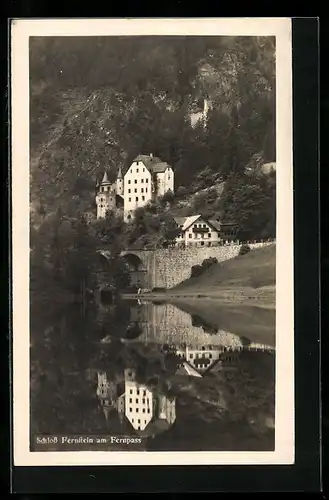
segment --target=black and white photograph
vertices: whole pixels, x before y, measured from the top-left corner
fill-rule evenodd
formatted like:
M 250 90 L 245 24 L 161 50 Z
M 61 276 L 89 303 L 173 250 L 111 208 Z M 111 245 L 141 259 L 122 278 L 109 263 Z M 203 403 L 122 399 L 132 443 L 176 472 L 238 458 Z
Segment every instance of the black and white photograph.
M 238 19 L 232 20 L 131 20 L 73 21 L 17 21 L 13 29 L 13 170 L 14 330 L 14 421 L 16 429 L 15 447 L 18 465 L 107 464 L 136 464 L 136 452 L 142 452 L 139 464 L 194 463 L 293 463 L 293 449 L 292 198 L 292 176 L 290 44 L 290 19 Z

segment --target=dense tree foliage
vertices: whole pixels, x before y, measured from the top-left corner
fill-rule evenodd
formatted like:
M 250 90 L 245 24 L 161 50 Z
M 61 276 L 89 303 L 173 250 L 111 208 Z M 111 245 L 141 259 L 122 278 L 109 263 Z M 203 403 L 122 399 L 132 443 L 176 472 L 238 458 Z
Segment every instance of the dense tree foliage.
M 229 222 L 234 222 L 237 226 L 237 237 L 243 241 L 257 239 L 261 239 L 274 238 L 276 233 L 276 191 L 275 174 L 267 175 L 260 173 L 253 176 L 231 176 L 226 183 L 221 199 L 223 217 Z
M 95 181 L 107 167 L 113 179 L 120 164 L 126 169 L 135 154 L 153 152 L 174 167 L 176 175 L 176 189 L 191 191 L 207 188 L 234 173 L 243 173 L 253 156 L 257 155 L 264 161 L 275 161 L 275 56 L 274 37 L 146 37 L 70 38 L 69 45 L 66 38 L 31 38 L 30 45 L 31 88 L 31 138 L 32 200 L 41 202 L 48 213 L 60 204 L 71 217 L 79 205 L 82 211 L 93 209 Z M 205 127 L 200 123 L 192 128 L 190 118 L 206 96 L 212 104 Z
M 115 260 L 124 245 L 143 247 L 164 247 L 172 245 L 177 232 L 172 216 L 200 213 L 210 217 L 217 216 L 238 224 L 238 236 L 242 239 L 275 237 L 275 176 L 260 175 L 259 165 L 275 159 L 275 38 L 264 37 L 69 37 L 30 38 L 31 208 L 32 275 L 48 283 L 63 284 L 75 293 L 80 286 L 89 286 L 94 249 L 99 244 L 108 244 Z M 88 225 L 84 218 L 95 210 L 95 185 L 106 168 L 113 180 L 120 165 L 125 171 L 136 154 L 151 152 L 171 164 L 175 171 L 175 194 L 169 193 L 157 202 L 137 211 L 135 220 L 125 226 L 113 213 L 104 221 Z M 206 122 L 198 122 L 192 127 L 192 114 L 201 110 L 206 97 L 210 106 Z
M 135 217 L 126 225 L 125 242 L 129 248 L 167 248 L 173 245 L 178 234 L 179 230 L 168 208 L 170 204 L 171 195 L 165 195 L 156 202 L 150 202 L 144 207 L 138 208 L 135 212 Z

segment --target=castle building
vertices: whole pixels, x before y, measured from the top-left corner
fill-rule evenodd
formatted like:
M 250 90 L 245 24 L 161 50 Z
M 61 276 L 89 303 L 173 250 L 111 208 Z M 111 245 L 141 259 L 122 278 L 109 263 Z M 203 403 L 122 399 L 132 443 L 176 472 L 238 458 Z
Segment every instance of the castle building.
M 138 155 L 133 161 L 124 176 L 120 167 L 118 172 L 116 181 L 110 184 L 106 171 L 101 183 L 97 188 L 96 200 L 97 212 L 97 218 L 104 218 L 107 211 L 112 210 L 119 211 L 124 217 L 125 221 L 131 219 L 135 210 L 146 205 L 149 202 L 156 199 L 169 191 L 174 192 L 174 173 L 172 167 L 157 157 L 151 155 Z
M 203 107 L 198 109 L 190 114 L 190 122 L 192 127 L 194 128 L 201 123 L 204 128 L 206 127 L 209 113 L 213 108 L 213 105 L 209 98 L 204 98 L 203 101 Z
M 124 369 L 124 384 L 118 384 L 117 381 L 110 381 L 105 372 L 98 372 L 98 384 L 96 392 L 105 416 L 108 419 L 110 412 L 114 410 L 119 414 L 120 421 L 127 420 L 135 432 L 147 435 L 153 435 L 159 431 L 167 430 L 176 421 L 176 401 L 175 397 L 169 397 L 161 393 L 157 394 L 145 384 L 138 383 L 136 380 L 136 372 L 132 369 Z
M 101 182 L 97 187 L 96 201 L 97 213 L 97 219 L 102 218 L 106 216 L 107 211 L 114 210 L 120 210 L 121 207 L 123 207 L 123 199 L 122 195 L 123 191 L 123 181 L 121 169 L 119 169 L 117 179 L 115 183 L 111 183 L 109 180 L 106 171 Z

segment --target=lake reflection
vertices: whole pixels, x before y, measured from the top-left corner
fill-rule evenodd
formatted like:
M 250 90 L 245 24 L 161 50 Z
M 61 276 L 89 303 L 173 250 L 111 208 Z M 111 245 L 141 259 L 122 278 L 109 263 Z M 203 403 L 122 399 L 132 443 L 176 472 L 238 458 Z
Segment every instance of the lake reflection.
M 138 442 L 107 444 L 107 450 L 184 450 L 253 451 L 274 449 L 275 332 L 274 311 L 243 306 L 239 308 L 227 307 L 223 309 L 216 301 L 199 299 L 176 303 L 159 303 L 121 301 L 113 305 L 105 305 L 82 312 L 77 306 L 52 317 L 32 308 L 31 343 L 31 443 L 34 450 L 35 434 L 101 435 L 121 437 L 139 437 Z

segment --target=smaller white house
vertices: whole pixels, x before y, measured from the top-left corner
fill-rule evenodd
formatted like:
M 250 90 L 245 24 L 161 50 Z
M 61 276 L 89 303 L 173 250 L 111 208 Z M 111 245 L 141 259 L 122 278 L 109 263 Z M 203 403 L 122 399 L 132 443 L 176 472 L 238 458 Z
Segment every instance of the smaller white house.
M 182 374 L 185 373 L 189 375 L 198 377 L 211 370 L 218 371 L 236 368 L 236 364 L 239 358 L 240 352 L 239 350 L 234 351 L 234 350 L 225 351 L 224 349 L 209 345 L 205 345 L 200 348 L 184 346 L 176 350 L 176 355 L 182 360 L 178 367 L 178 373 Z
M 177 349 L 176 353 L 179 358 L 188 362 L 195 369 L 200 372 L 201 372 L 209 368 L 213 363 L 219 359 L 223 352 L 223 349 L 214 348 L 211 346 L 204 346 L 200 349 L 186 346 L 186 347 L 181 349 Z
M 199 214 L 188 217 L 175 217 L 175 221 L 181 231 L 176 240 L 176 246 L 216 246 L 223 242 L 234 238 L 234 228 L 232 224 L 222 223 L 219 220 L 207 219 Z

